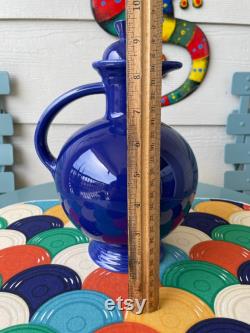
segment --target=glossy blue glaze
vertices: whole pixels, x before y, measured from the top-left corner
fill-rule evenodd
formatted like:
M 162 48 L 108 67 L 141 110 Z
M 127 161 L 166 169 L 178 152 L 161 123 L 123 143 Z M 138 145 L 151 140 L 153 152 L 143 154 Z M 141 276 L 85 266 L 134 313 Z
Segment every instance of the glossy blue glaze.
M 106 50 L 102 61 L 95 62 L 93 65 L 102 77 L 102 82 L 77 88 L 60 97 L 45 110 L 37 126 L 35 137 L 36 150 L 41 160 L 53 175 L 65 212 L 77 227 L 81 228 L 92 240 L 89 249 L 90 255 L 97 264 L 110 270 L 122 272 L 127 272 L 127 153 L 126 130 L 126 91 L 125 22 L 118 22 L 117 26 L 121 40 L 113 44 Z M 197 185 L 198 175 L 196 160 L 190 147 L 187 143 L 174 129 L 162 124 L 161 129 L 161 180 L 161 237 L 164 237 L 180 223 L 185 215 L 189 211 Z M 47 134 L 49 126 L 56 115 L 68 104 L 77 99 L 92 94 L 105 94 L 107 99 L 107 107 L 105 116 L 81 129 L 66 142 L 61 151 L 57 160 L 53 157 L 48 148 L 47 141 Z M 163 62 L 163 73 L 181 67 L 180 63 L 172 62 Z

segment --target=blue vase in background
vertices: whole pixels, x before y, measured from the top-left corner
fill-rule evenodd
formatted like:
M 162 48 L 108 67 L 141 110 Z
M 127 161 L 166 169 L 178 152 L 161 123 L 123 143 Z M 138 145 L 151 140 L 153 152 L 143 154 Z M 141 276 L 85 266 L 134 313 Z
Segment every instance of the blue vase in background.
M 125 21 L 116 22 L 116 27 L 119 33 L 120 40 L 107 48 L 101 61 L 96 62 L 92 65 L 98 72 L 102 78 L 102 82 L 78 87 L 68 92 L 57 99 L 47 108 L 41 117 L 36 129 L 35 138 L 36 150 L 41 160 L 50 171 L 53 177 L 65 211 L 74 224 L 90 237 L 89 254 L 98 265 L 112 271 L 127 272 L 128 267 L 127 242 L 128 238 L 127 227 L 127 153 L 126 130 L 126 42 Z M 181 223 L 185 215 L 189 210 L 197 188 L 198 172 L 195 157 L 189 145 L 175 130 L 168 126 L 161 124 L 161 167 L 159 171 L 161 175 L 161 239 Z M 77 99 L 94 94 L 105 94 L 107 102 L 106 113 L 103 118 L 83 127 L 68 140 L 61 150 L 56 160 L 50 152 L 47 143 L 47 135 L 49 127 L 55 116 L 67 105 Z M 163 74 L 181 67 L 181 63 L 164 61 L 163 66 Z

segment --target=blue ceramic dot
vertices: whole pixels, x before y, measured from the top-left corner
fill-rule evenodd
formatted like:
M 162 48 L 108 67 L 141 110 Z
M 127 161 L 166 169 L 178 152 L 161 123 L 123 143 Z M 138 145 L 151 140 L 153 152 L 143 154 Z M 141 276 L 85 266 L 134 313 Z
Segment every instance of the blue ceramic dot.
M 199 72 L 201 73 L 203 71 L 200 67 Z
M 106 1 L 102 1 L 101 4 L 101 6 L 105 6 L 106 5 Z
M 115 0 L 115 3 L 121 3 L 121 0 Z
M 203 49 L 203 44 L 199 44 L 198 48 L 201 49 Z

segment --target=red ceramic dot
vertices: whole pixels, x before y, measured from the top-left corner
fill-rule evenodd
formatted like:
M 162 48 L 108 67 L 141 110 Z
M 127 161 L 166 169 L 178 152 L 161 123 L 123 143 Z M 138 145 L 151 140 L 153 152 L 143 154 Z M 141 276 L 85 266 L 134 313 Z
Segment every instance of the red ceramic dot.
M 229 242 L 219 241 L 206 241 L 198 244 L 193 247 L 190 252 L 190 257 L 192 260 L 196 260 L 209 262 L 217 265 L 225 269 L 233 274 L 237 277 L 237 271 L 240 265 L 246 261 L 250 259 L 250 251 L 238 245 Z
M 99 268 L 92 272 L 85 280 L 82 287 L 84 289 L 93 290 L 104 293 L 115 301 L 118 297 L 122 297 L 124 299 L 128 299 L 128 274 L 122 274 L 118 273 L 110 272 L 104 269 Z
M 50 264 L 51 260 L 50 256 L 48 252 L 42 248 L 36 246 L 28 245 L 21 245 L 7 248 L 0 251 L 0 274 L 2 277 L 4 282 L 8 280 L 13 276 L 29 268 L 46 264 Z
M 96 331 L 96 333 L 158 333 L 158 332 L 151 328 L 147 326 L 140 324 L 135 323 L 131 323 L 127 322 L 129 323 L 123 323 L 110 325 Z
M 186 8 L 188 5 L 187 1 L 182 0 L 181 5 L 182 8 Z

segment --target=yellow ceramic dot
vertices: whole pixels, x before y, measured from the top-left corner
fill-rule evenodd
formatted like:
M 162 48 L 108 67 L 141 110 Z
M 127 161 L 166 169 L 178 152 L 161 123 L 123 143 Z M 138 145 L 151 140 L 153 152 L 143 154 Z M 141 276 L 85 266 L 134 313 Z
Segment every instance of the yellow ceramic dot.
M 174 288 L 160 288 L 160 309 L 157 311 L 152 313 L 140 315 L 133 314 L 132 312 L 127 312 L 124 321 L 141 323 L 154 329 L 160 333 L 184 333 L 196 323 L 206 319 L 213 318 L 214 314 L 210 308 L 201 300 L 197 297 L 185 291 Z
M 199 212 L 206 213 L 218 216 L 228 221 L 230 221 L 230 216 L 235 213 L 243 211 L 243 209 L 242 209 L 236 205 L 227 202 L 219 201 L 209 201 L 207 202 L 202 202 L 195 206 L 194 211 Z
M 185 30 L 181 30 L 181 34 L 183 37 L 186 33 L 186 31 Z
M 46 215 L 50 215 L 54 216 L 58 218 L 65 224 L 69 223 L 69 219 L 66 215 L 61 205 L 56 205 L 58 206 L 55 206 L 47 210 L 44 214 Z

